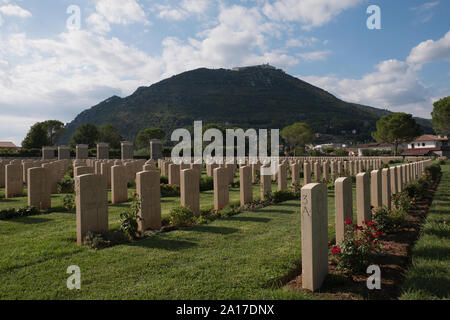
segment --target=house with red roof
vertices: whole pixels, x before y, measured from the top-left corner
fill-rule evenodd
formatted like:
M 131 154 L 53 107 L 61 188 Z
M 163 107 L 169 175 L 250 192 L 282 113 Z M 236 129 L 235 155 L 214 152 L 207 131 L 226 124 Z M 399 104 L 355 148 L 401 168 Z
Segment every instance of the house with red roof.
M 14 144 L 15 143 L 10 142 L 0 142 L 0 150 L 17 151 L 15 150 L 21 149 Z
M 427 134 L 419 137 L 407 144 L 409 148 L 403 151 L 402 156 L 450 156 L 450 147 L 448 143 L 448 136 L 438 136 Z

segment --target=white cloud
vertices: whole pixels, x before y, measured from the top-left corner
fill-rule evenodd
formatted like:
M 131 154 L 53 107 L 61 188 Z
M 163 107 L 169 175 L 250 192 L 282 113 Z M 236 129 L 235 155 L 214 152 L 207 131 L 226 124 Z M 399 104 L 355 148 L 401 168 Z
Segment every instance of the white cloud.
M 179 8 L 175 8 L 169 5 L 159 5 L 157 6 L 158 14 L 158 18 L 178 21 L 186 19 L 188 15 L 187 12 Z
M 6 16 L 10 16 L 24 18 L 28 18 L 32 16 L 30 12 L 16 5 L 13 5 L 12 4 L 8 5 L 0 6 L 0 13 Z
M 427 2 L 419 6 L 410 8 L 411 10 L 416 12 L 420 19 L 420 22 L 424 23 L 429 21 L 432 18 L 433 14 L 432 9 L 438 5 L 440 1 L 435 1 L 433 2 Z
M 379 108 L 387 108 L 393 111 L 402 111 L 429 118 L 430 108 L 432 99 L 429 90 L 424 84 L 420 82 L 416 73 L 407 63 L 397 60 L 385 60 L 375 66 L 376 71 L 365 75 L 360 79 L 350 79 L 348 78 L 340 79 L 333 75 L 324 77 L 310 76 L 301 77 L 302 79 L 329 91 L 345 101 L 364 104 Z
M 322 51 L 315 51 L 303 53 L 299 53 L 298 55 L 303 59 L 306 61 L 310 62 L 313 61 L 324 61 L 331 53 L 332 52 L 328 50 L 324 50 Z
M 450 61 L 450 30 L 444 35 L 444 37 L 436 41 L 432 40 L 427 40 L 422 42 L 411 50 L 410 54 L 407 59 L 407 62 L 411 64 L 415 64 L 417 68 L 420 68 L 423 64 L 436 61 Z
M 201 14 L 205 12 L 210 4 L 210 0 L 184 0 L 178 5 L 156 5 L 156 11 L 158 11 L 157 16 L 162 19 L 173 20 L 178 21 L 186 19 L 193 14 Z
M 363 0 L 293 0 L 277 0 L 277 1 L 265 4 L 263 8 L 264 14 L 275 21 L 281 21 L 298 22 L 302 24 L 302 28 L 307 29 L 324 25 L 340 14 L 345 10 L 349 9 L 363 2 Z
M 153 58 L 136 48 L 128 46 L 116 38 L 106 39 L 86 31 L 72 31 L 67 33 L 61 33 L 57 39 L 30 39 L 24 34 L 14 34 L 5 39 L 0 41 L 0 53 L 10 56 L 19 54 L 23 58 L 19 64 L 9 65 L 0 64 L 5 70 L 0 78 L 0 106 L 10 114 L 21 114 L 34 115 L 51 114 L 59 117 L 63 120 L 69 120 L 82 109 L 95 104 L 112 94 L 123 95 L 130 95 L 138 86 L 147 85 L 161 79 L 161 63 L 157 58 Z
M 125 25 L 133 23 L 150 23 L 147 19 L 144 11 L 140 4 L 135 0 L 98 0 L 96 3 L 96 9 L 97 13 L 103 16 L 109 23 L 116 24 L 120 24 Z
M 298 47 L 302 48 L 306 47 L 310 47 L 317 43 L 319 41 L 317 38 L 313 37 L 298 37 L 300 38 L 295 38 L 287 40 L 286 42 L 286 46 L 289 47 Z
M 257 8 L 247 8 L 240 6 L 222 7 L 218 19 L 218 23 L 215 27 L 206 30 L 199 34 L 200 39 L 190 38 L 187 43 L 175 38 L 166 38 L 163 42 L 163 58 L 165 65 L 165 77 L 187 70 L 199 67 L 210 67 L 214 68 L 223 67 L 228 67 L 265 63 L 270 63 L 282 67 L 291 66 L 298 63 L 297 59 L 275 50 L 271 51 L 267 49 L 266 41 L 268 36 L 276 36 L 279 31 L 279 26 L 265 20 Z
M 7 0 L 1 0 L 0 3 L 3 3 L 7 5 L 1 5 L 0 8 L 0 26 L 2 26 L 4 22 L 4 20 L 3 16 L 7 16 L 21 18 L 28 18 L 32 16 L 32 14 L 28 11 L 14 4 L 7 4 L 10 2 Z
M 103 16 L 97 13 L 92 13 L 86 20 L 87 24 L 90 28 L 93 31 L 100 34 L 104 34 L 110 31 L 111 30 L 110 25 Z

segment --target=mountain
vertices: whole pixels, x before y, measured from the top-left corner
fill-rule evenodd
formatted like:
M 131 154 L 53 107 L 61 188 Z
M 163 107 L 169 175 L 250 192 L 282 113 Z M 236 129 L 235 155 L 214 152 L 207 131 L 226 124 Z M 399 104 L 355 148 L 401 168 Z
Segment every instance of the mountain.
M 375 131 L 375 123 L 380 117 L 389 113 L 389 111 L 342 101 L 324 90 L 287 74 L 281 70 L 267 65 L 251 67 L 237 68 L 231 70 L 202 68 L 182 73 L 147 87 L 140 87 L 130 96 L 123 98 L 114 96 L 81 113 L 66 127 L 66 131 L 61 143 L 67 143 L 76 127 L 84 123 L 90 123 L 98 125 L 112 123 L 126 139 L 133 141 L 140 130 L 149 127 L 158 127 L 166 131 L 168 140 L 173 130 L 179 128 L 192 128 L 194 120 L 202 120 L 204 125 L 211 123 L 219 123 L 230 127 L 280 129 L 295 122 L 307 122 L 318 133 L 327 140 L 340 141 L 364 141 L 371 140 L 370 132 Z M 426 132 L 430 131 L 431 123 L 423 118 L 421 122 Z

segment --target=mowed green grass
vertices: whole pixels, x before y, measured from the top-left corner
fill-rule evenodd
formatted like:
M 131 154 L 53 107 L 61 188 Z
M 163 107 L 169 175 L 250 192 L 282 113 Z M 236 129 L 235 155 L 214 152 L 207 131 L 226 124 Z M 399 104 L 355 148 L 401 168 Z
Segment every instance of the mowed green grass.
M 300 200 L 294 200 L 252 212 L 246 212 L 230 218 L 186 229 L 157 234 L 143 240 L 98 251 L 76 246 L 76 229 L 75 214 L 59 211 L 62 195 L 52 195 L 52 202 L 55 211 L 47 215 L 28 217 L 0 222 L 0 299 L 299 299 L 313 298 L 305 293 L 286 291 L 280 287 L 279 279 L 295 269 L 301 258 Z M 71 265 L 78 265 L 81 269 L 82 288 L 78 291 L 68 290 L 66 286 L 67 277 L 66 270 Z M 119 213 L 127 204 L 109 206 L 109 224 L 111 229 L 119 228 Z M 334 239 L 334 192 L 329 190 L 329 239 Z M 26 198 L 7 200 L 1 197 L 0 208 L 26 206 Z M 163 217 L 167 215 L 170 208 L 179 204 L 179 198 L 162 198 Z M 202 207 L 212 205 L 213 197 L 212 192 L 201 192 Z M 239 200 L 239 189 L 231 189 L 230 200 Z M 259 186 L 254 186 L 254 197 L 259 196 Z
M 440 184 L 435 194 L 434 199 L 421 235 L 412 252 L 412 266 L 406 276 L 401 299 L 450 299 L 450 164 L 441 166 L 443 173 Z

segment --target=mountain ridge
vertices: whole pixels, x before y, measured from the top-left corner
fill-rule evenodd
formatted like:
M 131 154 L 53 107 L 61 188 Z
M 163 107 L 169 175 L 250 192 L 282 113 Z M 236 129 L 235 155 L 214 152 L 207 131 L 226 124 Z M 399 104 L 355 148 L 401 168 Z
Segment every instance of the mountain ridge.
M 113 124 L 126 139 L 133 141 L 140 130 L 149 127 L 159 127 L 164 130 L 169 138 L 174 129 L 183 127 L 191 129 L 195 120 L 202 120 L 204 124 L 214 123 L 246 129 L 255 128 L 280 129 L 295 122 L 307 122 L 314 130 L 335 141 L 342 140 L 366 141 L 371 139 L 370 132 L 375 130 L 375 122 L 382 116 L 390 113 L 390 111 L 343 101 L 326 91 L 288 74 L 281 70 L 265 65 L 235 69 L 237 70 L 200 68 L 182 73 L 160 81 L 150 86 L 137 88 L 131 95 L 124 98 L 113 96 L 82 112 L 71 122 L 67 125 L 65 134 L 60 142 L 68 143 L 71 135 L 79 125 L 89 122 L 98 126 L 107 123 Z M 418 118 L 420 123 L 426 128 L 425 132 L 430 131 L 431 124 L 428 120 Z

